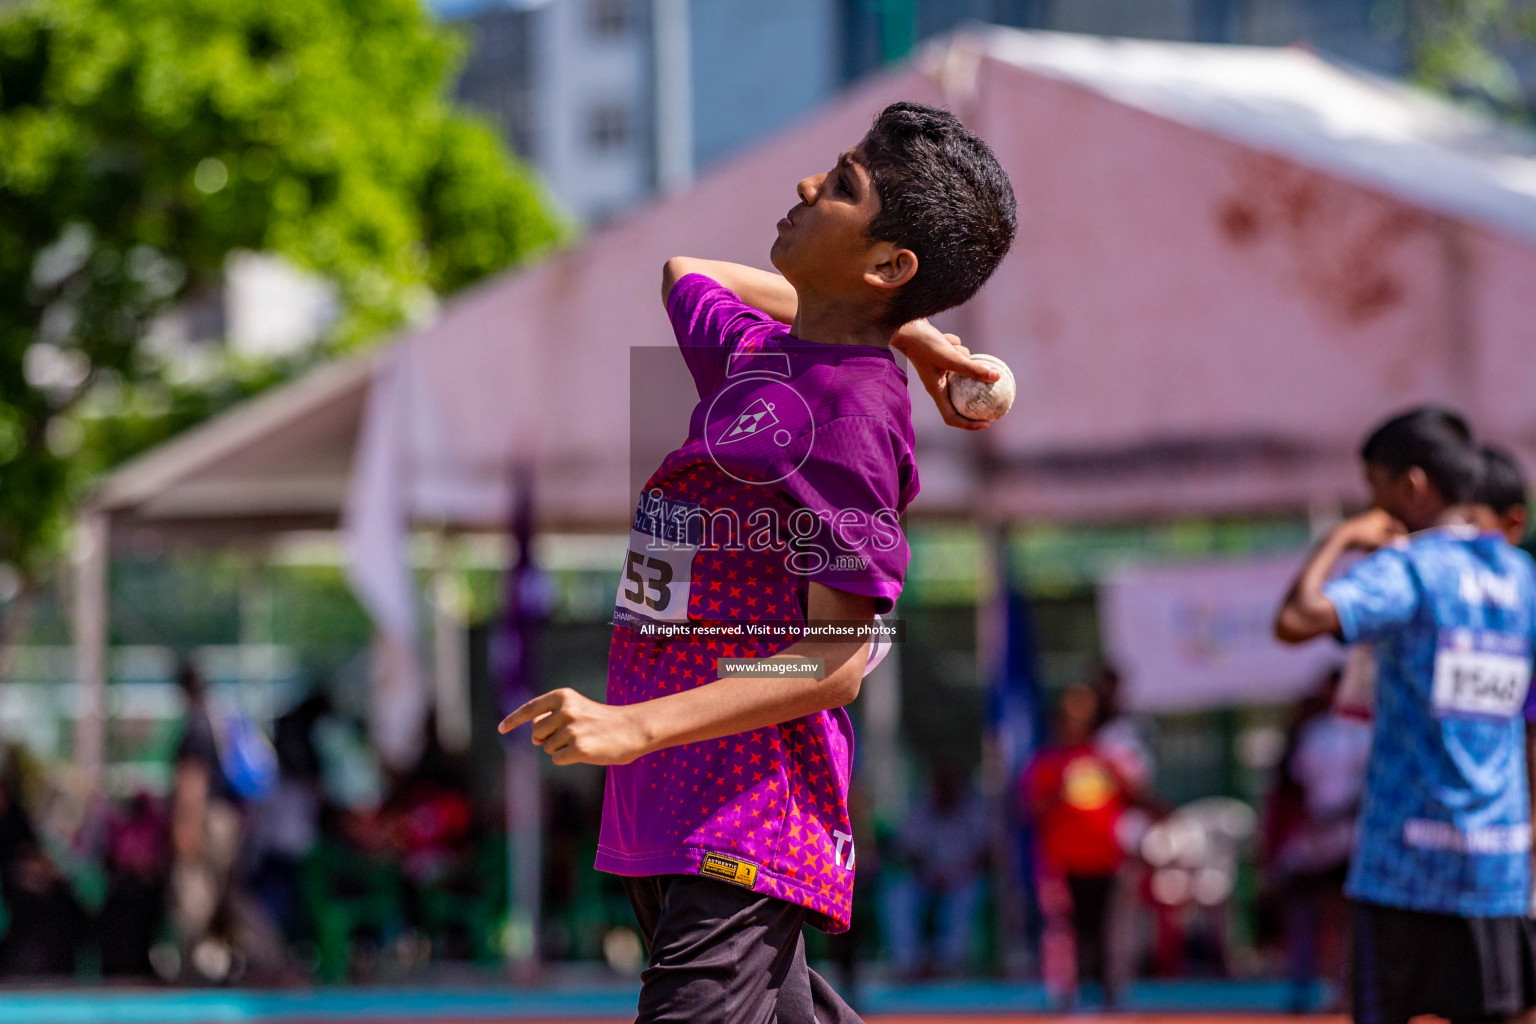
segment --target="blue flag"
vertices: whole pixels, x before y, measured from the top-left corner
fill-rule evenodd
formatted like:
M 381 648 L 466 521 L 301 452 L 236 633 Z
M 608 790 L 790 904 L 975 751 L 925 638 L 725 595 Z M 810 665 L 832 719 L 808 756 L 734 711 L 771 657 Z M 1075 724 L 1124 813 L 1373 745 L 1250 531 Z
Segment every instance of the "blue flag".
M 1046 738 L 1047 718 L 1039 677 L 1038 654 L 1033 617 L 1021 582 L 1011 579 L 1005 545 L 999 568 L 1000 592 L 998 600 L 1003 602 L 1001 653 L 992 661 L 996 668 L 989 683 L 986 701 L 986 725 L 998 751 L 1005 778 L 1013 782 Z
M 1002 809 L 1007 826 L 1009 855 L 1013 877 L 1004 881 L 1005 892 L 1017 884 L 1023 918 L 1015 925 L 1022 929 L 1023 948 L 1038 964 L 1044 923 L 1036 895 L 1036 845 L 1031 822 L 1023 818 L 1018 797 L 1020 775 L 1047 739 L 1048 717 L 1039 671 L 1034 619 L 1021 581 L 1012 577 L 1006 542 L 998 544 L 998 621 L 1001 628 L 994 631 L 994 641 L 1001 649 L 994 652 L 992 678 L 988 680 L 985 710 L 985 726 L 996 751 L 1004 786 Z

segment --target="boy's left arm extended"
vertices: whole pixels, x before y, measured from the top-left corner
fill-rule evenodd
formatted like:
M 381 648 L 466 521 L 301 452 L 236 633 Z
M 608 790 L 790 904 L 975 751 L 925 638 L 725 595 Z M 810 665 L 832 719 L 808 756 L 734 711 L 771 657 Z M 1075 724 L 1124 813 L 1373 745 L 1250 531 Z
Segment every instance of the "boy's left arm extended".
M 867 636 L 853 641 L 800 641 L 774 657 L 823 660 L 825 676 L 728 676 L 695 688 L 630 705 L 617 706 L 595 702 L 568 688 L 552 691 L 527 702 L 501 722 L 499 729 L 503 734 L 529 722 L 533 723 L 531 741 L 542 746 L 555 763 L 627 764 L 648 753 L 678 745 L 705 741 L 765 728 L 849 703 L 857 696 L 869 649 Z M 874 621 L 874 598 L 809 583 L 807 623 Z

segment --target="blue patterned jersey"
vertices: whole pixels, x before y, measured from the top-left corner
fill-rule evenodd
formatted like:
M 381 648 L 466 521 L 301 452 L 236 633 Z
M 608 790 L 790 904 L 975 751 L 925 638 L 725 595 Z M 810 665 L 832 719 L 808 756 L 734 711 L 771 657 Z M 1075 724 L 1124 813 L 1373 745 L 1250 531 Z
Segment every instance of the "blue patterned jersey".
M 1425 531 L 1368 556 L 1323 588 L 1339 616 L 1343 641 L 1373 641 L 1377 666 L 1375 731 L 1357 844 L 1346 889 L 1352 897 L 1391 906 L 1465 916 L 1525 915 L 1528 899 L 1531 834 L 1525 766 L 1524 713 L 1536 636 L 1536 569 L 1527 555 L 1497 535 L 1457 526 Z

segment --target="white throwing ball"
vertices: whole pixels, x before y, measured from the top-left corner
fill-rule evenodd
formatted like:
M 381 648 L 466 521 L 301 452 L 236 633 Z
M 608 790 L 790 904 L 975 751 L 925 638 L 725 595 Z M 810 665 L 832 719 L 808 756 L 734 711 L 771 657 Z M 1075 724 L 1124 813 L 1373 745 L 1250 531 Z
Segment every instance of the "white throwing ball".
M 948 393 L 957 412 L 966 418 L 981 421 L 996 420 L 1008 412 L 1016 396 L 1015 379 L 1009 367 L 998 357 L 982 354 L 971 355 L 973 360 L 994 366 L 1001 374 L 1000 379 L 990 384 L 951 372 L 948 376 Z

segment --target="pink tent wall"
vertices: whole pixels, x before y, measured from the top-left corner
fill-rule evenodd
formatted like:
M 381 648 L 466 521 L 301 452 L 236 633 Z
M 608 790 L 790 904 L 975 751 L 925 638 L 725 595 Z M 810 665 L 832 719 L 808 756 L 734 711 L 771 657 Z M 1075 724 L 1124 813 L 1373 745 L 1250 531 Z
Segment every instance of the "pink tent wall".
M 1005 162 L 1021 202 L 1016 250 L 967 316 L 974 335 L 1009 361 L 1021 382 L 1019 404 L 992 434 L 1003 515 L 1095 516 L 1207 509 L 1289 508 L 1352 499 L 1360 494 L 1352 452 L 1370 423 L 1407 404 L 1434 399 L 1470 410 L 1483 433 L 1536 455 L 1536 332 L 1528 301 L 1536 289 L 1536 248 L 1273 153 L 1262 152 L 1129 106 L 1080 85 L 987 59 L 982 64 L 974 121 Z

